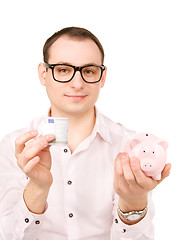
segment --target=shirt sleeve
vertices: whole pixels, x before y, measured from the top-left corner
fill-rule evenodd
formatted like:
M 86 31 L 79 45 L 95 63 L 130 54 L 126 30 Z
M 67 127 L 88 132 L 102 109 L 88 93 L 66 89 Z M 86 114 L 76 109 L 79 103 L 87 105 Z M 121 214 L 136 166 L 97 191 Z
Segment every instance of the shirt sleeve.
M 13 148 L 14 140 L 9 135 L 2 140 L 0 144 L 0 206 L 0 239 L 3 240 L 11 239 L 12 240 L 36 240 L 38 233 L 41 228 L 42 222 L 45 215 L 37 215 L 30 212 L 27 208 L 24 202 L 23 197 L 23 193 L 26 186 L 28 182 L 28 178 L 26 176 L 17 165 L 16 159 L 14 155 L 14 146 Z
M 154 208 L 151 196 L 151 192 L 149 193 L 148 202 L 148 210 L 145 216 L 141 221 L 136 224 L 132 225 L 128 225 L 122 222 L 118 215 L 117 210 L 118 202 L 118 198 L 114 201 L 113 218 L 113 222 L 111 230 L 111 235 L 110 240 L 120 240 L 122 239 L 127 240 L 125 239 L 132 240 L 154 240 L 154 226 L 152 222 L 154 215 Z

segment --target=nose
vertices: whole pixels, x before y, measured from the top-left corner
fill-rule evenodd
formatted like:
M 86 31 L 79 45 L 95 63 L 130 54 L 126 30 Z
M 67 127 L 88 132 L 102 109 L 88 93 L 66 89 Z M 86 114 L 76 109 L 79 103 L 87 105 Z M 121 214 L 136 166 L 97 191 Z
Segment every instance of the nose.
M 76 72 L 72 80 L 69 82 L 72 88 L 80 89 L 81 88 L 84 86 L 84 82 L 81 75 L 80 71 L 76 71 Z

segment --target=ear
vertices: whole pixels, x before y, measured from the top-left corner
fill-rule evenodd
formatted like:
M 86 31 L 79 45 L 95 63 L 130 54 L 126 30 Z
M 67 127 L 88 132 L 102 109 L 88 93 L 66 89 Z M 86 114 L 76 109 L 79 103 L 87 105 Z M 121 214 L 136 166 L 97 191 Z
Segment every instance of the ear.
M 103 88 L 105 83 L 107 72 L 107 68 L 106 66 L 102 76 L 101 83 L 101 88 Z
M 137 145 L 141 143 L 141 141 L 135 138 L 130 141 L 130 146 L 131 150 Z
M 38 73 L 40 81 L 40 83 L 44 86 L 45 86 L 46 78 L 45 80 L 46 74 L 46 66 L 45 68 L 44 63 L 40 63 L 38 66 Z
M 167 142 L 163 140 L 160 140 L 156 143 L 159 145 L 165 150 L 168 148 L 168 143 Z

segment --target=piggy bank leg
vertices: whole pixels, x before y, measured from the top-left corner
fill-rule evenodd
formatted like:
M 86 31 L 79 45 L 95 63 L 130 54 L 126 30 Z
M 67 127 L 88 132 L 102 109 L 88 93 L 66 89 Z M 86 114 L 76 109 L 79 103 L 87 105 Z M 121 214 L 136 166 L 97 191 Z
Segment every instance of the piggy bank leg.
M 155 180 L 161 180 L 161 173 L 153 176 L 151 177 Z

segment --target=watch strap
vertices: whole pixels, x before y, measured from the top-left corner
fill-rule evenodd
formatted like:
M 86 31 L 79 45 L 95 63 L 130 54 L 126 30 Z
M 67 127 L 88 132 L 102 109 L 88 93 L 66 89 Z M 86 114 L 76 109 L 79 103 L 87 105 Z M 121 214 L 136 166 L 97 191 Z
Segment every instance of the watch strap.
M 119 207 L 118 205 L 118 212 L 120 216 L 126 220 L 131 221 L 135 221 L 141 219 L 146 213 L 148 209 L 148 208 L 147 204 L 146 207 L 142 210 L 138 211 L 122 212 L 120 208 Z

